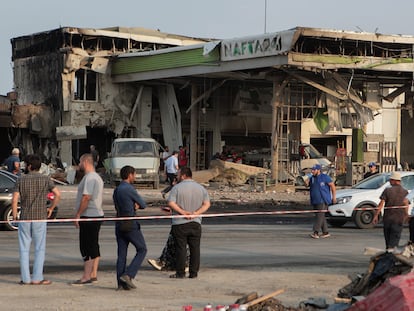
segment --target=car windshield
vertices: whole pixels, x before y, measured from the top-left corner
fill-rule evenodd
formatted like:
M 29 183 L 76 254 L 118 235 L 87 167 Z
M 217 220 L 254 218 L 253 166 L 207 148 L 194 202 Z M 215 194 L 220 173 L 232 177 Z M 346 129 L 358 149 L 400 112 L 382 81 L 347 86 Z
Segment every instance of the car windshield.
M 123 142 L 118 142 L 115 146 L 113 155 L 116 156 L 125 156 L 146 157 L 155 157 L 157 156 L 156 151 L 152 142 L 142 141 L 127 141 Z
M 390 177 L 390 173 L 384 173 L 382 174 L 376 174 L 368 178 L 361 181 L 353 186 L 352 188 L 357 189 L 377 189 L 384 185 L 385 183 L 389 181 Z

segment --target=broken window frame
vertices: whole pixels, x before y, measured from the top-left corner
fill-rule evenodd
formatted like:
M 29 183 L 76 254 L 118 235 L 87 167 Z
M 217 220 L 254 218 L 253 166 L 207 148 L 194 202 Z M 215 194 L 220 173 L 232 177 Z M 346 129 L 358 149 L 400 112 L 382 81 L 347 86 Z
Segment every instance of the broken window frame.
M 74 90 L 73 95 L 73 100 L 80 101 L 91 101 L 98 102 L 98 74 L 92 70 L 84 69 L 80 69 L 75 72 Z

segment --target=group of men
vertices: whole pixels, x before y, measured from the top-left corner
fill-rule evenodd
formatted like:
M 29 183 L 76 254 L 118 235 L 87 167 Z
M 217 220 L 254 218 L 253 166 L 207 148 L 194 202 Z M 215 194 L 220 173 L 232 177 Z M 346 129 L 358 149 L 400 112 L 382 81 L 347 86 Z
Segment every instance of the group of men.
M 40 157 L 36 155 L 29 155 L 25 158 L 26 170 L 17 180 L 12 199 L 12 214 L 14 219 L 18 219 L 18 201 L 21 207 L 18 235 L 19 245 L 21 280 L 20 285 L 48 285 L 53 283 L 43 277 L 43 268 L 45 259 L 47 220 L 59 202 L 61 197 L 60 192 L 50 177 L 40 173 L 41 161 Z M 210 200 L 206 189 L 192 179 L 192 170 L 184 165 L 177 172 L 177 184 L 171 189 L 168 199 L 168 204 L 172 214 L 172 224 L 171 233 L 174 240 L 176 273 L 169 277 L 176 278 L 184 278 L 186 269 L 187 245 L 190 251 L 189 278 L 197 278 L 200 264 L 201 216 L 210 206 Z M 117 257 L 116 268 L 118 289 L 130 290 L 136 287 L 133 281 L 141 266 L 147 252 L 146 244 L 138 220 L 134 218 L 136 210 L 146 208 L 146 204 L 133 185 L 135 178 L 135 170 L 132 166 L 126 165 L 121 170 L 122 181 L 113 193 L 113 200 L 117 215 L 120 219 L 115 223 L 115 232 L 117 244 Z M 95 171 L 96 161 L 92 153 L 81 155 L 79 169 L 84 175 L 78 187 L 74 217 L 76 226 L 79 230 L 79 240 L 80 252 L 84 263 L 82 277 L 70 284 L 77 286 L 87 285 L 98 281 L 97 276 L 100 257 L 99 234 L 104 215 L 102 207 L 103 189 L 104 185 L 101 177 Z M 129 243 L 135 247 L 136 254 L 127 266 L 127 254 Z M 54 199 L 49 208 L 45 209 L 45 202 L 48 192 L 54 192 Z M 34 260 L 32 274 L 30 270 L 29 259 L 30 249 L 32 242 L 34 247 Z
M 401 184 L 401 174 L 398 172 L 393 172 L 390 176 L 390 183 L 391 187 L 386 188 L 380 196 L 380 202 L 374 216 L 373 223 L 377 224 L 379 220 L 379 215 L 383 212 L 383 231 L 385 242 L 385 249 L 390 252 L 394 251 L 399 244 L 404 224 L 408 218 L 408 207 L 409 203 L 406 197 L 408 192 Z M 331 177 L 322 172 L 322 166 L 317 164 L 312 167 L 312 175 L 307 181 L 310 191 L 310 200 L 313 207 L 316 212 L 315 221 L 313 228 L 313 232 L 310 236 L 315 239 L 330 237 L 325 213 L 329 205 L 336 204 L 336 187 Z M 364 179 L 379 173 L 375 162 L 368 163 L 369 171 L 364 175 Z M 414 243 L 414 216 L 409 220 L 410 237 L 410 241 Z
M 20 284 L 47 285 L 52 281 L 43 278 L 43 268 L 45 256 L 47 224 L 46 220 L 53 212 L 60 200 L 60 192 L 50 177 L 40 173 L 41 159 L 36 155 L 30 155 L 25 158 L 25 172 L 17 180 L 12 199 L 12 218 L 17 219 L 19 201 L 21 208 L 18 236 L 19 244 L 21 279 Z M 200 264 L 201 216 L 210 208 L 210 200 L 206 189 L 193 180 L 191 168 L 184 166 L 180 167 L 178 163 L 178 152 L 175 152 L 164 161 L 171 185 L 162 191 L 164 195 L 169 193 L 167 201 L 172 217 L 172 226 L 166 248 L 174 254 L 174 264 L 169 266 L 176 271 L 170 278 L 182 278 L 186 277 L 187 255 L 187 246 L 189 251 L 189 261 L 188 266 L 189 278 L 197 278 Z M 146 208 L 146 204 L 133 185 L 135 178 L 135 169 L 127 164 L 120 171 L 122 181 L 113 193 L 113 202 L 119 219 L 116 223 L 115 230 L 117 245 L 117 260 L 116 265 L 118 289 L 130 290 L 136 287 L 133 281 L 147 253 L 147 247 L 137 219 L 133 218 L 137 210 Z M 81 155 L 79 166 L 84 175 L 78 187 L 76 202 L 75 225 L 79 230 L 79 240 L 80 250 L 84 263 L 82 277 L 70 284 L 80 286 L 97 282 L 97 273 L 100 259 L 99 234 L 104 215 L 102 207 L 103 187 L 103 179 L 95 172 L 96 158 L 92 153 Z M 374 217 L 374 223 L 378 222 L 379 216 L 383 209 L 384 236 L 387 250 L 391 251 L 397 247 L 401 236 L 403 225 L 408 216 L 407 190 L 401 186 L 401 174 L 394 171 L 390 177 L 391 187 L 385 189 L 380 198 L 380 203 Z M 312 167 L 312 175 L 308 180 L 311 204 L 316 212 L 316 216 L 311 237 L 315 239 L 330 237 L 325 214 L 328 205 L 336 203 L 336 187 L 331 177 L 323 173 L 321 165 L 317 164 Z M 127 266 L 127 254 L 129 243 L 135 247 L 136 253 L 131 262 Z M 34 245 L 34 254 L 33 273 L 30 273 L 29 258 L 30 248 L 32 241 Z M 45 208 L 45 199 L 49 192 L 54 192 L 54 199 L 50 207 Z M 410 240 L 414 242 L 414 220 L 410 220 Z M 369 164 L 371 175 L 378 173 L 374 162 Z M 11 169 L 16 168 L 15 161 L 9 160 Z M 175 168 L 175 174 L 167 169 L 171 167 Z M 149 263 L 158 268 L 150 259 Z

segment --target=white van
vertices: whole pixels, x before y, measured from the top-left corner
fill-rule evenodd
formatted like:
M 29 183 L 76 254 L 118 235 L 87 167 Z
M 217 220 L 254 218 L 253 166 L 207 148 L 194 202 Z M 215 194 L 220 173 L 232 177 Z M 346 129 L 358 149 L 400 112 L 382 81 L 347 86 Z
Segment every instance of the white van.
M 108 166 L 111 184 L 116 185 L 121 181 L 120 172 L 121 168 L 126 165 L 129 165 L 135 168 L 136 172 L 136 178 L 135 182 L 138 184 L 152 184 L 154 189 L 158 189 L 159 185 L 159 168 L 160 164 L 159 147 L 159 143 L 153 139 L 149 138 L 118 138 L 113 141 L 110 154 L 109 154 L 107 166 Z

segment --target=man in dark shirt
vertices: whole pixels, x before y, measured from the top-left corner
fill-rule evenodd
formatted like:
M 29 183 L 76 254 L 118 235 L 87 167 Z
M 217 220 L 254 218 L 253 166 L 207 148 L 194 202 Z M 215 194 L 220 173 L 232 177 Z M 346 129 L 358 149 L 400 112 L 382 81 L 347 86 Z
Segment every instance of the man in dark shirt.
M 115 226 L 116 232 L 116 238 L 118 247 L 117 270 L 117 275 L 118 289 L 124 289 L 128 290 L 136 287 L 132 281 L 135 277 L 146 255 L 147 251 L 146 244 L 138 220 L 125 220 L 121 221 L 117 221 Z M 114 190 L 113 199 L 117 213 L 117 217 L 134 217 L 136 209 L 142 209 L 146 208 L 146 204 L 136 190 L 132 185 L 135 179 L 135 169 L 128 165 L 121 168 L 120 174 L 122 181 L 118 187 Z M 128 268 L 126 265 L 128 246 L 130 242 L 136 248 L 136 253 Z
M 6 159 L 5 163 L 7 167 L 7 170 L 12 173 L 18 175 L 20 175 L 20 157 L 19 159 L 20 150 L 17 148 L 13 148 L 12 151 L 11 155 Z
M 90 153 L 92 156 L 93 157 L 94 167 L 97 168 L 98 164 L 100 157 L 99 159 L 99 154 L 98 149 L 97 151 L 95 145 L 90 145 Z
M 364 174 L 363 178 L 365 179 L 373 175 L 378 174 L 377 166 L 375 162 L 371 162 L 368 164 L 369 170 L 369 171 Z
M 403 227 L 403 225 L 408 216 L 408 199 L 406 198 L 408 191 L 401 186 L 401 174 L 397 172 L 393 172 L 390 177 L 390 181 L 391 187 L 386 188 L 383 192 L 380 197 L 381 200 L 373 220 L 374 224 L 378 223 L 378 217 L 384 207 L 383 224 L 383 229 L 386 247 L 386 250 L 391 252 L 397 247 L 400 240 Z

